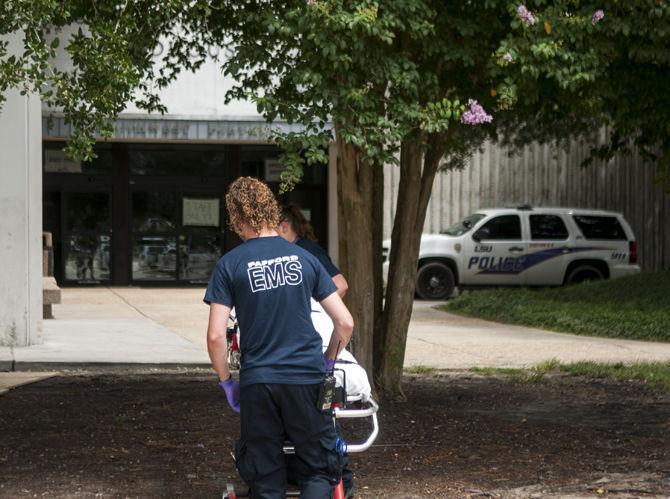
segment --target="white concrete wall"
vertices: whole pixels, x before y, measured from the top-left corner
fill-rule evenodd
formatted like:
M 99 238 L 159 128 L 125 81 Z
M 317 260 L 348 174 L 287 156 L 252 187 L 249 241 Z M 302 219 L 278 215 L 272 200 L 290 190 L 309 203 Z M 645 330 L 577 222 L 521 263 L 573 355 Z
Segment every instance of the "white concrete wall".
M 254 120 L 262 120 L 261 116 L 257 113 L 255 105 L 248 101 L 234 101 L 229 104 L 224 104 L 225 94 L 233 85 L 233 79 L 223 77 L 219 64 L 215 60 L 211 60 L 202 65 L 195 73 L 187 72 L 183 73 L 167 88 L 160 92 L 161 102 L 167 106 L 168 116 L 186 118 L 226 119 L 231 120 L 245 119 Z M 123 114 L 148 114 L 144 111 L 136 108 L 133 104 L 129 104 Z
M 36 97 L 21 97 L 17 91 L 10 91 L 0 113 L 0 267 L 2 274 L 0 278 L 0 346 L 23 346 L 42 342 L 41 328 L 42 312 L 42 208 L 41 105 Z M 10 50 L 19 51 L 21 39 L 16 35 L 10 38 Z
M 262 120 L 256 109 L 255 105 L 248 101 L 234 101 L 229 104 L 223 104 L 226 91 L 230 89 L 234 82 L 232 78 L 224 78 L 218 61 L 225 57 L 224 52 L 217 47 L 212 47 L 208 50 L 212 58 L 200 67 L 195 73 L 187 72 L 181 73 L 175 81 L 167 88 L 160 91 L 161 102 L 167 106 L 168 111 L 165 119 L 174 118 L 193 119 L 202 118 L 206 119 L 251 120 Z M 57 33 L 53 34 L 52 38 L 56 36 L 60 37 L 60 45 L 54 65 L 62 70 L 72 69 L 72 63 L 70 57 L 64 50 L 72 33 L 76 31 L 76 27 L 62 29 Z M 121 116 L 127 115 L 134 116 L 148 114 L 129 103 Z M 158 63 L 163 49 L 160 45 L 156 48 L 154 60 Z

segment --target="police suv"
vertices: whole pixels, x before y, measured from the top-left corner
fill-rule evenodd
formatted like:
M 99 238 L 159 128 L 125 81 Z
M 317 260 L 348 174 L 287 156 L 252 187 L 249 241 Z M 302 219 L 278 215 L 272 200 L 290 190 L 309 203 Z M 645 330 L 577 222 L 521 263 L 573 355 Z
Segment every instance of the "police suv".
M 490 209 L 480 210 L 439 234 L 423 234 L 421 242 L 415 292 L 421 298 L 431 300 L 447 299 L 457 287 L 494 286 L 555 286 L 597 279 L 612 278 L 639 272 L 641 268 L 637 264 L 637 243 L 630 227 L 621 214 L 607 211 L 561 208 L 543 208 L 523 206 L 516 208 Z M 384 242 L 385 276 L 388 271 L 387 255 L 391 243 L 388 239 Z

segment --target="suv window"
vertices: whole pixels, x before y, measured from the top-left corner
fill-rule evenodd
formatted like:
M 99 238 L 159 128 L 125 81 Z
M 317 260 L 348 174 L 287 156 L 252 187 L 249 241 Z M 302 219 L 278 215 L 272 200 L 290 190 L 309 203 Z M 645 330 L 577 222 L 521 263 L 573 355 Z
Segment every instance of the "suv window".
M 481 219 L 486 218 L 484 214 L 475 213 L 469 216 L 464 220 L 453 225 L 440 233 L 452 236 L 461 236 L 467 232 L 478 223 Z
M 521 227 L 519 215 L 503 215 L 494 218 L 485 223 L 474 235 L 481 240 L 521 240 Z
M 530 216 L 530 222 L 531 240 L 566 240 L 568 237 L 568 231 L 561 217 L 554 215 L 549 215 L 535 214 Z
M 573 215 L 573 218 L 579 227 L 584 237 L 588 239 L 611 240 L 627 240 L 627 237 L 622 227 L 616 217 L 601 216 Z

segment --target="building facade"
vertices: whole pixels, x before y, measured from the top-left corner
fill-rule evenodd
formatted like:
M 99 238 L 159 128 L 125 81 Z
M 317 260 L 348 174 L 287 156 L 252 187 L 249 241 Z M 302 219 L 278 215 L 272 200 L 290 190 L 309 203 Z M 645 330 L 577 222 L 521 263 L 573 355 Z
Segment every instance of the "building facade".
M 220 256 L 241 242 L 226 224 L 225 193 L 230 182 L 242 174 L 264 179 L 277 193 L 279 185 L 279 150 L 270 144 L 241 142 L 225 143 L 187 140 L 181 143 L 113 141 L 96 146 L 97 159 L 87 163 L 70 160 L 63 151 L 63 143 L 47 136 L 43 143 L 43 228 L 53 234 L 55 278 L 62 285 L 96 284 L 113 285 L 181 285 L 206 283 L 212 268 Z M 304 181 L 292 192 L 279 196 L 282 202 L 299 204 L 312 223 L 322 245 L 328 245 L 328 165 L 322 165 L 306 170 Z
M 225 93 L 234 82 L 221 76 L 217 50 L 211 51 L 212 60 L 194 73 L 184 73 L 160 95 L 168 110 L 167 115 L 149 115 L 130 104 L 115 123 L 113 139 L 97 143 L 95 160 L 88 163 L 70 160 L 62 149 L 71 132 L 62 116 L 50 109 L 43 109 L 42 136 L 44 195 L 44 230 L 52 232 L 54 241 L 54 272 L 60 285 L 100 284 L 105 285 L 184 285 L 205 283 L 216 260 L 241 241 L 227 226 L 224 195 L 230 182 L 241 175 L 250 175 L 265 180 L 279 196 L 281 202 L 298 204 L 312 223 L 321 244 L 336 254 L 336 188 L 334 162 L 306 169 L 304 181 L 290 193 L 279 195 L 280 150 L 269 142 L 271 128 L 287 132 L 301 130 L 300 126 L 282 122 L 266 123 L 250 102 L 236 101 L 225 104 Z M 71 64 L 64 53 L 55 62 L 60 68 Z
M 241 242 L 227 227 L 224 196 L 230 182 L 242 174 L 264 179 L 278 194 L 280 167 L 278 149 L 269 142 L 269 126 L 291 132 L 300 128 L 277 121 L 268 126 L 250 102 L 225 102 L 225 93 L 234 82 L 222 77 L 215 52 L 211 61 L 193 74 L 185 73 L 160 95 L 169 112 L 163 116 L 149 115 L 129 104 L 116 122 L 113 139 L 96 144 L 96 159 L 90 162 L 72 161 L 62 150 L 71 131 L 57 110 L 41 108 L 38 99 L 10 91 L 0 116 L 0 257 L 5 271 L 0 282 L 0 345 L 26 345 L 41 342 L 42 286 L 42 230 L 53 232 L 54 270 L 59 285 L 203 285 L 218 257 Z M 576 143 L 567 151 L 556 147 L 532 145 L 516 156 L 490 143 L 472 157 L 466 169 L 437 175 L 423 232 L 438 232 L 478 208 L 526 204 L 603 208 L 622 212 L 631 224 L 639 240 L 642 267 L 646 270 L 670 269 L 670 197 L 654 184 L 654 167 L 634 156 L 588 169 L 578 167 L 590 146 Z M 336 151 L 331 143 L 328 163 L 307 170 L 304 181 L 292 192 L 279 197 L 283 203 L 298 203 L 314 226 L 320 242 L 337 262 L 337 204 Z M 390 236 L 399 176 L 396 168 L 388 166 L 385 175 L 384 234 Z M 19 33 L 10 40 L 10 50 L 20 51 L 21 38 Z M 65 70 L 70 63 L 64 53 L 54 63 Z

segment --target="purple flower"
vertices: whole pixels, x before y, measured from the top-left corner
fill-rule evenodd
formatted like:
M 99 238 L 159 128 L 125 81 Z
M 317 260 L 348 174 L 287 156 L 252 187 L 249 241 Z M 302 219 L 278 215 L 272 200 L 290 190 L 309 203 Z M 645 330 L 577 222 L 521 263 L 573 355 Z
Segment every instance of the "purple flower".
M 491 115 L 487 114 L 483 108 L 477 101 L 473 99 L 469 99 L 468 103 L 469 107 L 468 111 L 464 112 L 461 118 L 461 122 L 465 124 L 472 125 L 476 125 L 484 123 L 490 123 L 493 119 Z
M 604 12 L 602 9 L 598 9 L 600 10 L 595 11 L 592 17 L 591 21 L 593 26 L 595 26 L 598 22 L 604 18 Z
M 530 11 L 526 8 L 524 4 L 520 4 L 517 10 L 517 12 L 522 21 L 528 26 L 535 25 L 536 19 Z
M 505 62 L 510 63 L 513 61 L 513 57 L 510 52 L 506 52 L 503 56 L 502 58 Z

